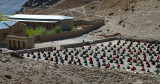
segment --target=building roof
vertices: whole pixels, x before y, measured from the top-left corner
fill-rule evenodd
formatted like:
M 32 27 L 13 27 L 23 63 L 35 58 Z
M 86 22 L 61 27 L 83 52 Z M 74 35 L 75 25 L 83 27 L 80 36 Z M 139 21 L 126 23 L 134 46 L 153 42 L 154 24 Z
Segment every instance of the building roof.
M 23 22 L 35 22 L 48 23 L 57 23 L 59 21 L 51 21 L 39 20 L 23 20 L 11 19 L 7 19 L 10 21 L 15 21 L 20 22 L 18 21 Z
M 17 22 L 7 21 L 0 21 L 0 29 L 5 29 L 9 28 Z
M 69 19 L 73 19 L 73 17 L 66 16 L 58 15 L 33 15 L 21 14 L 17 14 L 15 15 L 9 16 L 8 19 L 17 19 L 30 20 L 60 20 Z

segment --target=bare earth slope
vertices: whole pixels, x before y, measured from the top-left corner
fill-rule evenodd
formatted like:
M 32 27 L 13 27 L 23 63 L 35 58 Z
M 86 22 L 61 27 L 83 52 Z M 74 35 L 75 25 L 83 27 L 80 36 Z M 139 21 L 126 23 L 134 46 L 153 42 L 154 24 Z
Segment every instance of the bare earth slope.
M 98 0 L 92 0 L 94 1 L 88 0 L 62 0 L 57 3 L 44 10 L 36 11 L 35 14 L 58 14 L 62 15 L 73 16 L 75 20 L 76 19 L 79 19 L 90 20 L 98 18 L 104 19 L 106 21 L 106 25 L 99 29 L 100 30 L 104 31 L 98 34 L 106 34 L 121 33 L 123 37 L 129 37 L 145 39 L 151 39 L 160 40 L 160 0 Z M 92 32 L 91 33 L 96 35 L 92 35 L 96 37 L 97 37 L 97 34 L 96 33 Z M 34 10 L 30 10 L 26 13 L 29 13 Z M 118 23 L 121 21 L 121 24 Z

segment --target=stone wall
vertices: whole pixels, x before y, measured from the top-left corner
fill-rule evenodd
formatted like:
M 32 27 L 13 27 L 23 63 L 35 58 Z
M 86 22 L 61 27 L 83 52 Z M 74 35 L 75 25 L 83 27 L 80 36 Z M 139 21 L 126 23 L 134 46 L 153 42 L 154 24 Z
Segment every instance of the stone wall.
M 81 47 L 82 45 L 86 46 L 84 45 L 90 45 L 91 44 L 104 42 L 116 40 L 118 38 L 112 37 L 108 38 L 99 40 L 94 40 L 94 42 L 88 42 L 76 43 L 72 44 L 60 45 L 60 48 L 68 48 Z
M 34 48 L 34 37 L 24 37 L 18 36 L 8 35 L 7 38 L 7 48 L 9 49 L 16 50 L 27 49 Z
M 46 35 L 40 36 L 35 36 L 35 40 L 36 42 L 39 41 L 41 42 L 53 40 L 59 40 L 64 39 L 71 38 L 83 35 L 84 34 L 89 33 L 89 32 L 94 30 L 97 29 L 105 24 L 104 21 L 100 21 L 92 22 L 93 21 L 89 22 L 89 20 L 87 24 L 91 24 L 84 27 L 83 28 L 82 30 L 75 31 L 65 32 L 57 34 Z M 85 20 L 84 22 L 82 21 L 76 21 L 75 25 L 76 23 L 76 27 L 78 25 L 83 25 L 83 22 L 85 25 Z
M 74 19 L 64 19 L 66 20 L 61 20 L 60 22 L 60 26 L 63 31 L 70 31 L 73 27 L 73 23 L 74 25 L 73 20 Z
M 28 49 L 18 50 L 15 52 L 20 53 L 33 52 L 37 52 L 38 50 L 42 51 L 43 50 L 44 51 L 53 50 L 53 49 L 52 45 L 51 47 L 44 47 L 36 48 Z
M 4 44 L 6 42 L 3 42 L 7 40 L 6 39 L 7 35 L 13 35 L 20 36 L 24 36 L 25 38 L 26 34 L 26 25 L 22 24 L 24 23 L 19 22 L 15 24 L 10 28 L 4 29 L 0 29 L 0 44 Z
M 96 43 L 100 43 L 110 41 L 123 39 L 119 37 L 121 37 L 121 34 L 119 33 L 117 33 L 112 35 L 108 35 L 104 36 L 106 37 L 106 39 L 94 40 L 94 42 L 90 42 L 76 43 L 72 44 L 60 45 L 61 48 L 67 48 L 80 47 L 81 47 L 83 43 L 83 45 L 88 45 Z
M 78 21 L 74 21 L 74 25 L 76 26 L 87 25 L 93 25 L 97 23 L 102 22 L 97 20 L 90 21 L 80 20 L 76 20 Z

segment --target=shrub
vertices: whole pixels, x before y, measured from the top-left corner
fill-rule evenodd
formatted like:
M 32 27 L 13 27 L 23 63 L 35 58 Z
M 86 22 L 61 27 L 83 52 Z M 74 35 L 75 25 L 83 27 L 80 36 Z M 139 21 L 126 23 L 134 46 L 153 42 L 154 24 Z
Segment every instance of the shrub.
M 55 34 L 55 30 L 53 29 L 49 30 L 48 30 L 46 34 L 46 35 Z
M 55 30 L 54 28 L 55 32 L 56 33 L 61 33 L 62 31 L 61 27 L 60 26 L 56 26 Z
M 3 13 L 4 12 L 0 11 L 0 21 L 7 21 L 7 17 L 3 17 Z
M 37 32 L 32 28 L 26 28 L 26 32 L 28 36 L 33 36 L 37 35 Z
M 46 35 L 47 31 L 44 27 L 40 26 L 41 27 L 36 27 L 35 31 L 37 32 L 37 35 Z
M 36 29 L 30 28 L 26 28 L 27 35 L 29 36 L 42 35 L 47 35 L 51 34 L 60 33 L 62 32 L 61 28 L 58 26 L 57 25 L 55 29 L 52 28 L 51 30 L 47 30 L 47 29 L 41 26 L 39 27 L 34 28 Z
M 70 30 L 72 31 L 76 31 L 77 29 L 78 28 L 74 27 Z
M 4 20 L 3 19 L 3 14 L 0 10 L 0 21 Z

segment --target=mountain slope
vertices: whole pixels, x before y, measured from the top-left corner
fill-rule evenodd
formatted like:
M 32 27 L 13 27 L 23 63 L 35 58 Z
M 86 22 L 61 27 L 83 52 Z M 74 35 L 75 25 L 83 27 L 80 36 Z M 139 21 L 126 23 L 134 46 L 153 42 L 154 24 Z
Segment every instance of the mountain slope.
M 160 0 L 42 0 L 44 1 L 38 0 L 31 0 L 29 1 L 30 5 L 27 4 L 28 2 L 22 7 L 26 9 L 24 10 L 23 8 L 20 12 L 20 13 L 33 14 L 42 14 L 46 15 L 50 14 L 63 15 L 70 16 L 74 17 L 75 20 L 80 20 L 80 19 L 84 20 L 101 19 L 105 20 L 107 24 L 103 27 L 99 29 L 103 31 L 104 32 L 95 34 L 93 35 L 96 36 L 102 34 L 108 34 L 121 33 L 123 37 L 129 37 L 150 39 L 151 38 L 156 39 L 160 39 L 160 33 L 159 35 L 160 29 L 160 23 L 159 25 L 160 19 Z M 46 4 L 51 1 L 52 4 Z M 36 5 L 38 3 L 41 5 Z M 0 2 L 3 3 L 3 2 L 4 1 Z M 90 32 L 93 33 L 95 32 Z
M 34 14 L 32 13 L 37 14 L 52 14 L 56 12 L 59 12 L 73 8 L 79 7 L 85 5 L 86 5 L 94 1 L 98 1 L 96 0 L 60 0 L 60 1 L 54 4 L 48 8 L 44 9 L 45 8 L 36 7 L 32 9 L 30 9 L 27 11 L 25 12 L 28 14 Z M 39 9 L 41 10 L 38 10 Z
M 32 9 L 36 8 L 37 9 L 29 13 L 34 13 L 35 11 L 39 11 L 47 8 L 56 3 L 60 1 L 61 0 L 29 0 L 29 1 L 25 3 L 22 7 L 20 11 L 16 12 L 19 13 L 24 13 L 29 10 Z
M 124 37 L 128 37 L 146 39 L 155 39 L 160 40 L 160 33 L 159 35 L 160 29 L 160 23 L 159 25 L 160 19 L 160 0 L 92 0 L 94 1 L 86 0 L 61 0 L 61 1 L 49 7 L 49 8 L 33 12 L 35 13 L 33 14 L 54 14 L 70 16 L 74 17 L 74 19 L 78 19 L 89 20 L 96 19 L 98 18 L 103 19 L 106 21 L 106 25 L 99 29 L 100 30 L 104 31 L 103 32 L 95 34 L 94 32 L 90 32 L 95 36 L 103 34 L 107 34 L 122 33 L 120 34 Z M 29 13 L 32 11 L 36 9 L 36 8 L 28 11 L 25 13 Z
M 0 9 L 3 13 L 4 14 L 11 14 L 15 13 L 21 9 L 22 5 L 28 1 L 29 0 L 0 0 Z

